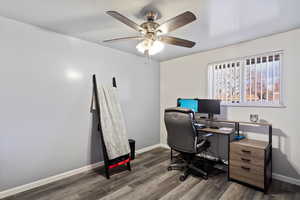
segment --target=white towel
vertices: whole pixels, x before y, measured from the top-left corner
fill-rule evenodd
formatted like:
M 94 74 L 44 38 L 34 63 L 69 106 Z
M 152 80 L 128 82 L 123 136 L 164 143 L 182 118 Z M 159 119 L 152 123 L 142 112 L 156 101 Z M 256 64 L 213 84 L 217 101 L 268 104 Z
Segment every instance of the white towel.
M 109 159 L 113 159 L 127 154 L 131 151 L 130 150 L 128 139 L 125 122 L 119 101 L 117 93 L 117 89 L 113 87 L 100 86 L 98 94 L 99 94 L 100 113 L 101 119 L 101 125 L 103 136 L 107 151 Z

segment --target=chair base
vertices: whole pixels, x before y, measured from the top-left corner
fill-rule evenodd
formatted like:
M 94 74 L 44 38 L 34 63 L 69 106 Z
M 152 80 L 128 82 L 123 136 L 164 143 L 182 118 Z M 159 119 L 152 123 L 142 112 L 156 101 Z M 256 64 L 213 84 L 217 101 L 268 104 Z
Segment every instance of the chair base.
M 177 162 L 179 161 L 170 164 L 167 169 L 168 169 L 168 171 L 174 170 L 178 170 L 183 171 L 183 175 L 182 175 L 179 177 L 180 181 L 185 181 L 188 176 L 194 173 L 195 173 L 201 177 L 206 180 L 208 179 L 208 173 L 203 170 L 197 167 L 192 163 L 188 163 L 188 162 L 184 160 L 180 162 Z

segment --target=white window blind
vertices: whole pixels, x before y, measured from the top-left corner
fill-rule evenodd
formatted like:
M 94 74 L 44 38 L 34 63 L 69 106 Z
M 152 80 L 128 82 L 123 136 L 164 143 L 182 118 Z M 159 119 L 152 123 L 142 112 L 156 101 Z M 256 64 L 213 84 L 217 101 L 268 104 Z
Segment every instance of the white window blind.
M 209 64 L 209 93 L 212 98 L 221 100 L 223 105 L 263 105 L 276 106 L 282 104 L 281 77 L 282 58 L 283 52 L 279 51 L 253 56 L 247 57 Z

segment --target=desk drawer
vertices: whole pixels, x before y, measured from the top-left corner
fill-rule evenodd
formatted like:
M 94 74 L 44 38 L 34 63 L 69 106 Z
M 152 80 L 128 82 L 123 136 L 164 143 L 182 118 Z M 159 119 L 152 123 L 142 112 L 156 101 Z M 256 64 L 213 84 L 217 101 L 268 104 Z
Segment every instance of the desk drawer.
M 236 143 L 231 143 L 230 146 L 230 155 L 234 155 L 239 156 L 243 158 L 253 158 L 257 160 L 258 161 L 263 161 L 264 163 L 264 158 L 265 154 L 264 149 L 255 148 L 243 145 Z
M 245 156 L 244 154 L 233 151 L 231 152 L 230 153 L 230 162 L 235 162 L 241 165 L 252 165 L 254 166 L 263 168 L 264 166 L 264 159 L 260 158 L 250 155 L 246 154 Z
M 241 169 L 243 171 L 251 173 L 262 176 L 264 176 L 264 166 L 260 166 L 251 164 L 238 161 L 234 160 L 230 160 L 230 165 L 236 168 L 237 169 Z
M 250 166 L 246 166 L 242 165 L 242 166 L 237 165 L 233 165 L 233 163 L 230 163 L 230 178 L 231 178 L 247 183 L 258 187 L 264 189 L 264 176 L 265 175 L 261 174 L 261 171 Z M 263 173 L 263 169 L 262 168 L 262 173 Z

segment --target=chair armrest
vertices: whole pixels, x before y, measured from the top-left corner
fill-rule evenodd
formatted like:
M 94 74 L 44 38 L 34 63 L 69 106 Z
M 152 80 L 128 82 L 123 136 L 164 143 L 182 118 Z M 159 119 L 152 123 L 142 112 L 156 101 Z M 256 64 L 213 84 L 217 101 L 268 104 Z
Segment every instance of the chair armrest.
M 202 138 L 203 137 L 207 138 L 213 135 L 212 133 L 207 133 L 203 134 L 200 134 Z
M 198 134 L 197 145 L 197 147 L 201 146 L 206 142 L 207 142 L 209 137 L 213 135 L 212 133 L 203 133 L 201 134 L 202 133 Z
M 213 135 L 212 133 L 198 133 L 198 137 L 205 139 Z

